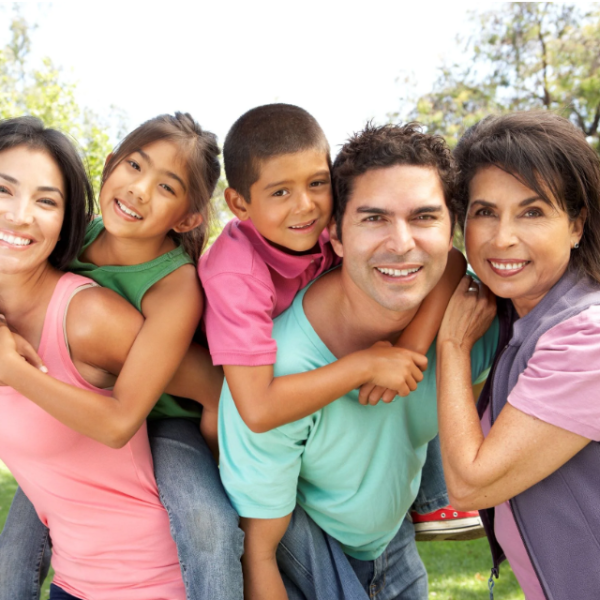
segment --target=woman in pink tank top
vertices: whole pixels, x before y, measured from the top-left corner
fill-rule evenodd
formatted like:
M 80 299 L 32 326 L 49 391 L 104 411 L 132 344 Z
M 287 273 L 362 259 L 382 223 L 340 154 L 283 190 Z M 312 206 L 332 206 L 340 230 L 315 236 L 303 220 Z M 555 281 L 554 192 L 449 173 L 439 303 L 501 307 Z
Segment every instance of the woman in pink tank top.
M 38 119 L 26 117 L 0 122 L 0 312 L 18 337 L 3 324 L 0 331 L 4 343 L 28 358 L 27 343 L 36 349 L 52 378 L 108 396 L 104 389 L 112 385 L 143 320 L 133 307 L 114 292 L 94 286 L 88 279 L 61 271 L 79 251 L 92 208 L 92 193 L 81 161 L 66 136 L 44 127 Z M 185 592 L 174 542 L 170 534 L 168 516 L 159 499 L 145 426 L 121 449 L 110 448 L 67 427 L 26 398 L 28 389 L 35 389 L 36 377 L 29 377 L 22 395 L 9 386 L 0 386 L 0 457 L 7 465 L 35 507 L 42 522 L 49 528 L 53 546 L 53 566 L 56 573 L 51 593 L 51 599 L 112 600 L 185 600 Z M 14 353 L 2 357 L 4 373 L 17 372 L 22 364 Z

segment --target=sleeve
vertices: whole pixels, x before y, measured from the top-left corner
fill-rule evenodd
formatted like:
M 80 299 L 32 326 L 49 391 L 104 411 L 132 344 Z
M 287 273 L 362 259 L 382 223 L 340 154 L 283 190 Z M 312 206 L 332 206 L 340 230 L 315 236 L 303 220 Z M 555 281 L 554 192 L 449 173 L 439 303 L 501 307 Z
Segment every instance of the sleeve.
M 272 338 L 272 318 L 275 302 L 275 294 L 274 289 L 252 275 L 235 273 L 221 273 L 202 282 L 207 300 L 204 317 L 205 328 L 210 352 L 215 365 L 230 365 L 253 366 L 274 364 L 278 345 Z
M 495 356 L 498 349 L 499 337 L 499 324 L 498 317 L 495 317 L 486 333 L 477 341 L 471 353 L 472 380 L 473 385 L 481 383 L 487 378 Z
M 594 306 L 549 330 L 539 339 L 534 353 L 509 396 L 507 401 L 514 407 L 531 416 L 594 441 L 600 441 L 600 361 L 600 307 Z
M 311 416 L 262 434 L 255 434 L 246 426 L 238 413 L 230 393 L 225 383 L 219 407 L 220 472 L 223 484 L 232 504 L 240 516 L 250 518 L 280 518 L 289 514 L 294 510 L 296 504 L 297 486 L 303 451 L 311 429 Z

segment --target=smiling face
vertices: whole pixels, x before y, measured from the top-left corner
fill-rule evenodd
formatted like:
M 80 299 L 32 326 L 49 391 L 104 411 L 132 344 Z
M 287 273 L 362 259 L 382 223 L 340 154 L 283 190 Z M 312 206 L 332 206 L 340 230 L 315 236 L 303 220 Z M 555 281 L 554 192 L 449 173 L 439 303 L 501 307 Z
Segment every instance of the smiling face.
M 337 238 L 335 227 L 330 228 L 334 248 L 337 254 L 343 257 L 343 271 L 361 295 L 369 297 L 385 308 L 392 311 L 415 310 L 439 280 L 444 271 L 451 246 L 451 218 L 445 202 L 442 184 L 435 169 L 421 166 L 398 165 L 384 168 L 373 169 L 355 178 L 342 223 L 342 241 Z
M 533 309 L 564 273 L 568 266 L 572 249 L 582 236 L 585 214 L 572 222 L 553 197 L 548 194 L 552 202 L 548 203 L 513 176 L 494 166 L 481 168 L 474 176 L 469 187 L 469 203 L 465 226 L 465 242 L 468 260 L 481 280 L 498 296 L 511 299 L 519 315 L 523 316 Z
M 161 140 L 137 150 L 122 160 L 114 169 L 102 186 L 99 199 L 106 231 L 117 237 L 140 239 L 163 239 L 171 229 L 178 231 L 186 228 L 186 220 L 189 216 L 189 202 L 187 196 L 189 185 L 187 180 L 186 163 L 178 146 L 172 142 Z
M 0 152 L 0 272 L 8 274 L 20 273 L 45 266 L 59 239 L 65 212 L 65 188 L 62 173 L 52 158 L 43 150 L 32 149 L 25 146 L 18 146 Z
M 242 220 L 251 219 L 258 232 L 270 243 L 286 252 L 297 253 L 310 252 L 316 246 L 320 234 L 328 224 L 332 213 L 332 194 L 330 172 L 326 153 L 321 149 L 310 149 L 296 153 L 282 155 L 261 161 L 259 178 L 250 188 L 251 201 L 247 202 L 230 188 L 228 201 L 234 213 Z

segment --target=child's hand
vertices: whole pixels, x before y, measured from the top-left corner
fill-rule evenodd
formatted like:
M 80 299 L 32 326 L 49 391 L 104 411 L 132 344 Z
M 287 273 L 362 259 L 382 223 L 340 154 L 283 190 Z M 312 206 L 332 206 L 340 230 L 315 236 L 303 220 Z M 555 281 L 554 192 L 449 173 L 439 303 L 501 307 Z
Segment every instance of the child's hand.
M 378 342 L 364 352 L 364 358 L 370 361 L 370 371 L 372 375 L 370 381 L 363 385 L 359 394 L 359 403 L 364 404 L 376 404 L 383 396 L 387 402 L 391 401 L 395 395 L 406 396 L 412 391 L 416 390 L 418 382 L 423 380 L 423 372 L 427 367 L 427 358 L 419 353 L 409 350 L 392 346 L 389 342 Z
M 361 385 L 359 395 L 359 402 L 364 405 L 368 404 L 375 405 L 380 401 L 386 403 L 390 403 L 398 395 L 396 391 L 370 383 Z
M 4 381 L 4 373 L 8 374 L 10 371 L 10 359 L 18 355 L 43 372 L 47 372 L 47 368 L 43 364 L 42 360 L 32 346 L 20 335 L 10 331 L 4 315 L 0 315 L 0 375 L 1 385 L 7 385 Z

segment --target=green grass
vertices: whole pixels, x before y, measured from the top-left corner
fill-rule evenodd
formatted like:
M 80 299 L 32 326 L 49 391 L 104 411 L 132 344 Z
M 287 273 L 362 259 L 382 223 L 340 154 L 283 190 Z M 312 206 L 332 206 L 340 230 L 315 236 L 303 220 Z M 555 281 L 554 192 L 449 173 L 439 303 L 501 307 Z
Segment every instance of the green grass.
M 487 585 L 491 564 L 489 548 L 485 539 L 466 542 L 419 542 L 418 547 L 429 574 L 430 600 L 480 600 L 488 597 Z M 524 600 L 524 596 L 508 564 L 504 563 L 501 570 L 501 578 L 495 582 L 495 600 Z M 3 526 L 17 485 L 5 466 L 0 461 L 0 528 Z M 44 584 L 41 599 L 46 600 L 49 596 L 49 587 L 51 576 Z

